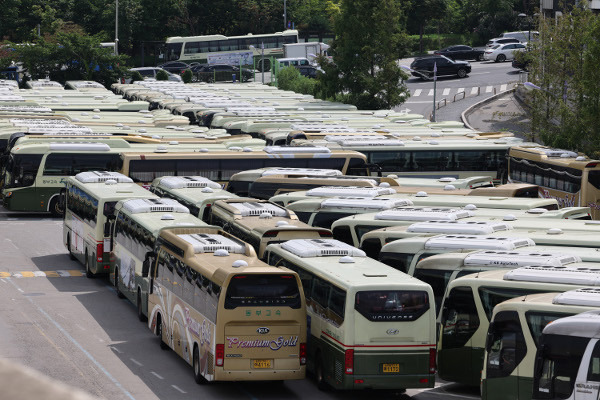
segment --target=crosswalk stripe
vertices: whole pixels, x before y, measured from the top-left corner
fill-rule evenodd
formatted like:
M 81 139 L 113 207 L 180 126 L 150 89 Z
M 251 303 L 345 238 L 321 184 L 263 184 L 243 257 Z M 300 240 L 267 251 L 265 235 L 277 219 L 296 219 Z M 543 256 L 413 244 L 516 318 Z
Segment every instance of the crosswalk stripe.
M 464 92 L 464 88 L 459 88 L 457 91 L 457 93 L 461 93 Z
M 488 93 L 492 92 L 493 88 L 492 86 L 487 86 L 485 92 Z
M 11 276 L 11 273 L 9 272 L 0 272 L 0 278 L 6 278 Z
M 38 277 L 47 277 L 47 276 L 44 271 L 33 271 L 33 276 Z
M 506 84 L 502 84 L 500 88 L 500 91 L 505 91 L 507 90 L 507 86 Z
M 55 271 L 27 271 L 5 272 L 0 272 L 0 278 L 24 278 L 43 277 L 47 278 L 66 277 L 82 277 L 84 274 L 82 270 L 59 270 Z
M 46 277 L 60 277 L 60 275 L 55 271 L 45 271 Z
M 422 89 L 416 89 L 414 93 L 414 95 L 415 97 L 420 95 L 422 91 Z
M 428 93 L 428 96 L 433 96 L 434 90 L 432 89 L 430 89 Z
M 449 95 L 450 91 L 450 88 L 445 88 L 443 92 L 444 97 L 445 96 Z
M 478 89 L 477 87 L 473 87 L 471 90 L 470 94 L 473 95 L 475 95 L 477 93 Z

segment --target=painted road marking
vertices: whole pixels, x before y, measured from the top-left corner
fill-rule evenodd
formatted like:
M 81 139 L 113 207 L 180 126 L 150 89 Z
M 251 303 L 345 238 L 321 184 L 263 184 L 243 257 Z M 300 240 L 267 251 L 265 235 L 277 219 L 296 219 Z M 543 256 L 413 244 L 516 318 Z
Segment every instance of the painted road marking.
M 473 95 L 475 95 L 477 93 L 478 89 L 477 87 L 473 87 L 471 90 L 470 94 Z
M 0 272 L 0 278 L 30 278 L 39 277 L 46 278 L 69 277 L 81 277 L 85 274 L 80 270 L 58 270 L 56 271 L 22 271 L 8 272 L 4 271 Z
M 450 94 L 450 92 L 451 89 L 450 88 L 446 88 L 443 90 L 443 94 L 441 95 L 446 96 Z
M 492 92 L 493 88 L 493 86 L 487 86 L 485 92 L 488 93 Z
M 422 91 L 422 89 L 416 89 L 414 93 L 414 95 L 415 97 L 420 95 Z
M 157 377 L 157 378 L 162 380 L 163 379 L 164 379 L 162 376 L 153 371 L 151 371 L 151 375 L 152 374 Z
M 457 90 L 457 94 L 460 93 L 464 92 L 465 89 L 464 88 L 460 88 Z
M 507 84 L 502 84 L 500 88 L 500 91 L 506 91 L 507 89 Z
M 143 364 L 136 360 L 132 358 L 129 359 L 134 363 L 139 366 L 143 366 Z
M 172 387 L 183 394 L 184 394 L 188 393 L 184 391 L 175 385 L 171 385 Z
M 428 93 L 428 96 L 433 96 L 434 90 L 432 89 L 430 89 Z

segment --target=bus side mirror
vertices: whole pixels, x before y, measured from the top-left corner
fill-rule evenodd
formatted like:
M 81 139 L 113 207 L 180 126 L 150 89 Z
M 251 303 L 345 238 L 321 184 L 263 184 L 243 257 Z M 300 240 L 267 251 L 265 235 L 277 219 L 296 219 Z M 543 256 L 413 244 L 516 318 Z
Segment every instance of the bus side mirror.
M 58 199 L 58 206 L 64 219 L 66 212 L 66 188 L 61 188 L 60 191 Z
M 495 323 L 493 320 L 489 325 L 487 333 L 486 340 L 485 348 L 486 352 L 490 352 L 493 343 L 494 329 Z

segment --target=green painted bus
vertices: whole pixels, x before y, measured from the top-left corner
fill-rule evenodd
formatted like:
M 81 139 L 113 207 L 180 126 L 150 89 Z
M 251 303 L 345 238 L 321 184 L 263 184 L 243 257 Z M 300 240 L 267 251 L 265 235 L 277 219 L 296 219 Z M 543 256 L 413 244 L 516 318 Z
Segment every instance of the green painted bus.
M 435 314 L 432 301 L 433 294 L 430 286 L 368 257 L 360 250 L 338 241 L 330 239 L 301 239 L 268 245 L 266 253 L 268 264 L 293 270 L 300 276 L 307 303 L 307 328 L 309 333 L 307 344 L 307 368 L 314 373 L 319 388 L 352 389 L 398 389 L 435 387 Z

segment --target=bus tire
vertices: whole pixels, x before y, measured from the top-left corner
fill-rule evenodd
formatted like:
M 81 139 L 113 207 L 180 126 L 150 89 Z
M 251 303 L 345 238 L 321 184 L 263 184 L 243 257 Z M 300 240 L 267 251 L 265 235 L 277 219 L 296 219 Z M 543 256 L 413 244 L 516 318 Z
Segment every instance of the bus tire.
M 115 290 L 118 298 L 122 299 L 125 297 L 119 288 L 119 278 L 118 269 L 115 269 Z
M 143 322 L 147 321 L 147 317 L 143 314 L 142 300 L 141 291 L 138 287 L 137 296 L 137 307 L 138 319 L 142 322 Z
M 85 261 L 84 263 L 85 267 L 86 277 L 92 279 L 94 278 L 94 273 L 93 275 L 90 269 L 90 265 L 88 253 L 86 248 L 85 255 Z
M 162 319 L 160 314 L 158 314 L 157 317 L 157 335 L 159 338 L 160 347 L 162 350 L 166 350 L 170 347 L 163 341 L 162 334 L 163 330 L 162 325 Z
M 70 234 L 68 234 L 67 237 L 67 246 L 69 258 L 72 260 L 76 260 L 76 258 L 74 254 L 72 253 L 71 248 L 71 243 Z
M 205 384 L 208 382 L 204 376 L 202 374 L 200 370 L 200 361 L 199 352 L 197 344 L 194 345 L 193 356 L 193 366 L 194 378 L 197 384 Z
M 63 211 L 59 205 L 59 196 L 55 196 L 50 202 L 49 207 L 49 211 L 53 217 L 62 217 L 63 215 Z
M 326 381 L 325 376 L 322 356 L 319 352 L 316 357 L 315 372 L 315 378 L 317 386 L 318 389 L 322 391 L 326 391 L 330 388 Z

